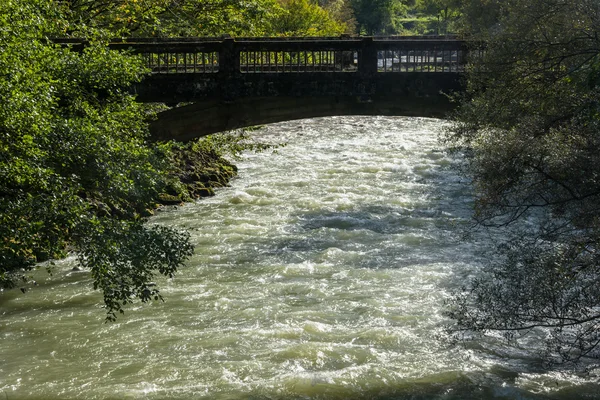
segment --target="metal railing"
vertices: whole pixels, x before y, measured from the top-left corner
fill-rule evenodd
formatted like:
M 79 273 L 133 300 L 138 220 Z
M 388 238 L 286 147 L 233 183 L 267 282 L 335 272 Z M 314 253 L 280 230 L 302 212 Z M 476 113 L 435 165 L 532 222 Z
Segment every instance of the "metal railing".
M 110 44 L 111 48 L 131 51 L 142 56 L 146 66 L 155 74 L 212 74 L 221 72 L 230 74 L 313 73 L 392 73 L 425 72 L 438 73 L 463 72 L 468 53 L 466 43 L 453 37 L 357 37 L 345 36 L 340 38 L 322 37 L 298 38 L 164 38 L 143 38 L 116 40 Z M 76 39 L 57 39 L 53 42 L 72 46 L 76 50 L 84 47 L 86 42 Z
M 339 38 L 230 38 L 221 39 L 209 38 L 131 39 L 111 43 L 111 48 L 129 50 L 142 56 L 146 65 L 156 74 L 208 74 L 220 73 L 236 74 L 327 73 L 396 73 L 419 72 L 442 73 L 463 71 L 467 56 L 467 48 L 465 42 L 449 37 L 343 37 Z
M 460 72 L 464 70 L 463 56 L 463 51 L 459 50 L 438 50 L 434 48 L 430 50 L 411 50 L 403 49 L 378 51 L 378 72 Z
M 219 71 L 219 53 L 215 51 L 211 52 L 184 52 L 146 53 L 142 53 L 142 57 L 146 66 L 154 73 L 215 73 Z
M 358 70 L 357 61 L 357 53 L 352 51 L 328 50 L 315 51 L 313 50 L 289 51 L 268 51 L 260 50 L 256 51 L 248 50 L 240 53 L 239 71 L 243 73 L 264 73 L 315 72 L 355 72 Z

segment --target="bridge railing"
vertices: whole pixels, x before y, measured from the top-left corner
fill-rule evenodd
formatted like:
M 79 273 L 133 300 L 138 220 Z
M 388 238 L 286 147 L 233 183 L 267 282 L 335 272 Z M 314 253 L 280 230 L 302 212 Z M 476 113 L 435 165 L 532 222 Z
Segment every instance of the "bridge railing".
M 232 74 L 331 73 L 361 73 L 365 74 L 384 73 L 427 72 L 433 73 L 458 72 L 463 71 L 467 54 L 467 48 L 464 42 L 453 38 L 407 37 L 372 38 L 344 37 L 346 38 L 256 38 L 196 39 L 192 38 L 178 39 L 133 39 L 111 44 L 112 49 L 127 49 L 141 55 L 152 72 L 158 74 L 213 74 L 218 72 Z
M 220 60 L 223 47 L 222 41 L 212 40 L 197 42 L 176 42 L 168 41 L 152 42 L 128 41 L 121 43 L 112 43 L 111 47 L 115 49 L 129 50 L 141 55 L 146 66 L 154 73 L 176 74 L 185 73 L 192 73 L 211 74 L 219 72 L 221 64 Z
M 209 52 L 195 51 L 191 52 L 174 53 L 170 52 L 158 53 L 145 53 L 142 55 L 145 65 L 155 73 L 217 73 L 219 70 L 219 52 Z
M 328 50 L 275 51 L 265 50 L 250 50 L 240 52 L 240 58 L 239 71 L 242 73 L 289 73 L 294 72 L 298 73 L 307 72 L 356 72 L 358 69 L 358 62 L 356 52 L 350 51 Z
M 295 38 L 290 39 L 252 40 L 248 39 L 235 43 L 234 52 L 234 57 L 239 57 L 239 73 L 315 73 L 324 72 L 335 73 L 358 72 L 358 55 L 361 41 L 349 39 L 320 39 L 306 40 Z
M 464 68 L 465 51 L 460 49 L 450 49 L 435 46 L 431 48 L 424 49 L 405 47 L 400 47 L 395 48 L 380 50 L 378 52 L 377 68 L 378 72 L 390 73 L 395 72 L 462 72 Z

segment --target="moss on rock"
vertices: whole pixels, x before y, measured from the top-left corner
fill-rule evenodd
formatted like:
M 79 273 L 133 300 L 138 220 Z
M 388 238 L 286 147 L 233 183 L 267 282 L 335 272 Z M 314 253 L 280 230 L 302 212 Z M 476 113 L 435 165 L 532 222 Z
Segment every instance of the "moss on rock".
M 230 162 L 215 151 L 210 149 L 198 149 L 197 146 L 189 145 L 183 145 L 174 147 L 172 155 L 172 168 L 171 175 L 173 179 L 170 185 L 165 189 L 165 193 L 159 196 L 159 202 L 165 205 L 174 204 L 176 197 L 179 203 L 189 200 L 215 195 L 214 188 L 227 186 L 232 178 L 237 175 L 237 167 Z

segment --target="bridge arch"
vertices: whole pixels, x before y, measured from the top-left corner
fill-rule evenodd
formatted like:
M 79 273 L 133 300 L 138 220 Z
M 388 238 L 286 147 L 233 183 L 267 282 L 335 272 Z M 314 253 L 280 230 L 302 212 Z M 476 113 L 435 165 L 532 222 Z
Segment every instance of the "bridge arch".
M 435 96 L 421 97 L 408 96 L 396 98 L 375 98 L 366 100 L 357 98 L 332 96 L 310 97 L 248 97 L 229 102 L 224 102 L 217 100 L 204 100 L 187 105 L 170 109 L 159 114 L 159 118 L 150 125 L 152 139 L 160 141 L 175 140 L 184 142 L 200 137 L 219 132 L 252 126 L 298 119 L 330 116 L 359 115 L 413 116 L 442 118 L 453 108 L 453 104 L 442 93 Z

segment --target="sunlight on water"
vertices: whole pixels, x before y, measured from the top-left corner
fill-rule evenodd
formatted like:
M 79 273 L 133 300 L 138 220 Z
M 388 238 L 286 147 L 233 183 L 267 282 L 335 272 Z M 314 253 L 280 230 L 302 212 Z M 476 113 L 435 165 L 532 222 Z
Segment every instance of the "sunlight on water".
M 341 117 L 296 121 L 268 126 L 255 133 L 258 138 L 289 144 L 275 153 L 250 154 L 238 165 L 240 176 L 214 197 L 158 214 L 151 222 L 189 229 L 196 244 L 196 254 L 174 280 L 158 280 L 167 302 L 133 307 L 114 324 L 104 324 L 99 294 L 91 291 L 89 275 L 73 271 L 74 260 L 60 262 L 60 272 L 26 295 L 13 291 L 0 295 L 0 400 L 41 398 L 322 399 L 367 399 L 594 398 L 598 384 L 587 379 L 532 371 L 533 360 L 526 353 L 491 340 L 472 343 L 468 349 L 454 347 L 445 339 L 443 307 L 451 289 L 459 286 L 484 263 L 490 243 L 487 237 L 462 238 L 460 228 L 469 222 L 471 201 L 469 185 L 450 168 L 457 162 L 440 148 L 435 135 L 444 124 L 437 120 L 411 118 Z

